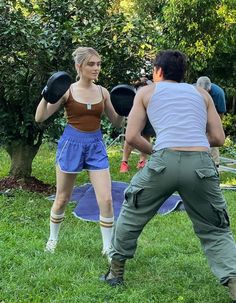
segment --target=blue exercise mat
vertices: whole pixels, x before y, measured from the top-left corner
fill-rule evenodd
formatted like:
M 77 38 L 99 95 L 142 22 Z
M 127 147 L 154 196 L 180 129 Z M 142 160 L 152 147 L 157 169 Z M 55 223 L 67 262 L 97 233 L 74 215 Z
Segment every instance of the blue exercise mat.
M 99 222 L 99 209 L 97 204 L 95 195 L 94 190 L 91 184 L 87 182 L 87 184 L 74 188 L 71 198 L 71 201 L 78 202 L 75 208 L 72 213 L 78 218 L 87 221 Z M 124 199 L 124 191 L 127 187 L 128 183 L 116 181 L 112 181 L 112 196 L 113 200 L 114 216 L 116 220 L 118 216 Z M 185 210 L 180 196 L 175 194 L 171 195 L 163 204 L 159 210 L 157 214 L 165 215 L 175 210 Z

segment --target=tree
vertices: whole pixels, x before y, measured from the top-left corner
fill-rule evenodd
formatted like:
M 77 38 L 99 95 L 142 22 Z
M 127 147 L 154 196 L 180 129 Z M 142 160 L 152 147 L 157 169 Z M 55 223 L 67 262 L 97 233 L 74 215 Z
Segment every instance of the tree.
M 211 0 L 213 1 L 184 0 L 180 1 L 176 0 L 155 0 L 151 2 L 140 0 L 133 0 L 134 6 L 138 14 L 144 16 L 150 16 L 153 21 L 156 22 L 156 28 L 160 33 L 156 47 L 156 51 L 167 48 L 177 48 L 187 54 L 189 63 L 189 69 L 187 74 L 186 81 L 195 82 L 198 77 L 202 75 L 207 75 L 211 78 L 213 82 L 217 83 L 223 87 L 227 93 L 228 105 L 227 103 L 228 110 L 232 109 L 235 114 L 236 94 L 235 86 L 236 76 L 236 3 L 234 0 Z
M 236 49 L 235 45 L 236 29 L 236 2 L 233 0 L 215 0 L 209 1 L 205 0 L 201 1 L 195 0 L 156 0 L 152 1 L 136 0 L 132 0 L 136 13 L 145 18 L 148 16 L 155 22 L 157 31 L 159 32 L 158 39 L 156 46 L 156 51 L 168 48 L 176 48 L 184 52 L 188 56 L 191 69 L 188 72 L 188 81 L 195 81 L 198 76 L 204 72 L 206 72 L 215 79 L 226 86 L 233 86 L 235 82 L 235 59 Z M 225 79 L 230 80 L 226 83 Z
M 0 64 L 2 73 L 0 83 L 0 112 L 1 122 L 0 131 L 1 137 L 0 142 L 6 149 L 11 159 L 10 175 L 23 178 L 31 176 L 32 166 L 32 162 L 42 142 L 43 134 L 48 123 L 41 126 L 37 125 L 34 121 L 34 115 L 37 103 L 39 102 L 41 90 L 50 72 L 61 68 L 60 60 L 53 59 L 63 57 L 64 50 L 63 45 L 68 46 L 68 41 L 63 40 L 63 30 L 59 31 L 55 34 L 55 28 L 56 18 L 47 23 L 45 20 L 48 15 L 40 16 L 35 13 L 39 8 L 32 4 L 18 1 L 12 2 L 6 1 L 5 6 L 1 8 L 1 18 L 0 23 L 2 35 L 1 37 Z M 63 63 L 65 68 L 68 58 L 64 58 Z M 67 24 L 62 23 L 63 27 Z
M 206 75 L 214 82 L 222 86 L 225 90 L 227 94 L 228 104 L 228 109 L 230 109 L 236 94 L 235 86 L 236 76 L 236 13 L 236 2 L 231 0 L 226 0 L 222 1 L 218 0 L 207 1 L 187 0 L 180 1 L 170 0 L 167 5 L 163 7 L 162 13 L 163 17 L 163 47 L 178 48 L 188 55 L 190 66 L 186 80 L 194 83 L 199 76 Z
M 0 144 L 5 147 L 11 158 L 10 175 L 19 178 L 26 178 L 30 176 L 32 171 L 32 162 L 42 142 L 44 133 L 50 126 L 51 130 L 58 129 L 59 125 L 55 125 L 54 117 L 45 123 L 39 124 L 35 123 L 34 118 L 35 111 L 40 98 L 40 94 L 49 76 L 57 70 L 65 70 L 75 76 L 71 54 L 78 45 L 88 45 L 97 49 L 102 55 L 104 64 L 100 82 L 108 87 L 123 81 L 129 81 L 143 64 L 142 54 L 146 49 L 150 49 L 150 44 L 142 41 L 145 37 L 145 25 L 137 20 L 130 20 L 121 12 L 115 15 L 112 7 L 113 1 L 99 0 L 52 0 L 48 1 L 38 0 L 25 1 L 21 0 L 6 0 L 0 6 L 1 15 L 0 20 L 1 39 L 0 58 L 1 75 L 0 84 Z
M 227 96 L 227 108 L 234 114 L 236 114 L 236 90 L 235 86 L 236 78 L 236 2 L 231 0 L 223 1 L 221 5 L 218 10 L 218 14 L 222 17 L 223 21 L 221 24 L 221 32 L 218 38 L 215 51 L 214 57 L 207 63 L 207 67 L 203 72 L 211 77 L 214 82 L 218 83 L 225 88 Z M 234 127 L 234 124 L 231 125 Z M 211 67 L 214 66 L 214 68 Z

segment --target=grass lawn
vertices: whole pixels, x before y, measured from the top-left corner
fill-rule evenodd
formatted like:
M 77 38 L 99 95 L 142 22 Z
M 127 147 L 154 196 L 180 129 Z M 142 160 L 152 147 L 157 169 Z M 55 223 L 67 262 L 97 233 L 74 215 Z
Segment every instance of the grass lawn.
M 101 240 L 99 226 L 95 223 L 82 221 L 74 217 L 72 211 L 76 205 L 70 202 L 66 211 L 66 219 L 62 227 L 58 246 L 55 255 L 44 253 L 44 246 L 48 236 L 49 228 L 49 215 L 51 203 L 44 195 L 18 190 L 11 196 L 0 195 L 0 303 L 26 303 L 30 302 L 57 303 L 135 303 L 139 302 L 148 303 L 225 303 L 230 302 L 227 289 L 221 286 L 210 271 L 197 239 L 194 235 L 190 221 L 184 212 L 175 212 L 165 216 L 157 215 L 145 228 L 139 240 L 139 245 L 134 259 L 127 262 L 125 275 L 126 287 L 113 289 L 99 281 L 98 277 L 107 270 L 107 260 L 101 256 Z M 55 146 L 43 145 L 34 161 L 32 175 L 47 183 L 55 184 L 55 169 L 54 164 Z M 131 161 L 132 170 L 126 174 L 119 174 L 119 167 L 121 155 L 119 148 L 113 148 L 109 151 L 112 179 L 118 181 L 128 182 L 135 172 L 135 168 L 138 158 L 136 154 L 132 155 Z M 233 232 L 236 236 L 236 193 L 232 191 L 223 191 L 228 204 Z M 0 148 L 0 178 L 6 177 L 10 163 L 6 153 Z M 236 184 L 235 174 L 227 173 L 221 173 L 221 182 Z M 87 173 L 81 173 L 77 179 L 77 186 L 88 182 Z

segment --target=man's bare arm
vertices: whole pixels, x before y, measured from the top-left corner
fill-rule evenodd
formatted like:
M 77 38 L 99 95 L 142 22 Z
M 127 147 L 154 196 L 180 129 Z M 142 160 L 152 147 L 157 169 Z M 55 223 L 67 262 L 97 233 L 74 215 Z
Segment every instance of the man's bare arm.
M 128 121 L 127 126 L 125 137 L 127 143 L 138 149 L 138 150 L 147 154 L 151 154 L 152 152 L 152 144 L 147 141 L 141 134 L 142 131 L 145 125 L 147 120 L 146 109 L 144 103 L 144 98 L 145 90 L 141 89 L 138 92 L 135 97 L 133 106 L 128 117 Z

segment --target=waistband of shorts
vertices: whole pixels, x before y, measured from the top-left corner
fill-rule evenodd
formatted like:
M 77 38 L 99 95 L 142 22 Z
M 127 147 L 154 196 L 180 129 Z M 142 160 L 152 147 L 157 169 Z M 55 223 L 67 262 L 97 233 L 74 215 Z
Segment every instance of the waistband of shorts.
M 68 124 L 65 128 L 62 136 L 65 138 L 77 140 L 84 142 L 90 142 L 99 141 L 103 139 L 102 133 L 100 129 L 95 131 L 89 132 L 84 132 L 77 129 Z
M 210 155 L 210 151 L 189 151 L 177 150 L 165 148 L 164 149 L 156 150 L 158 151 L 153 151 L 153 154 L 161 156 L 165 154 L 172 154 L 177 156 L 180 155 L 189 157 L 193 157 L 206 156 Z

